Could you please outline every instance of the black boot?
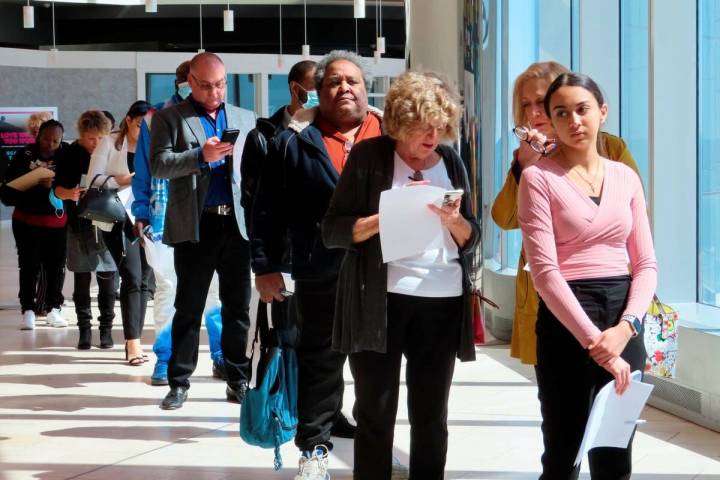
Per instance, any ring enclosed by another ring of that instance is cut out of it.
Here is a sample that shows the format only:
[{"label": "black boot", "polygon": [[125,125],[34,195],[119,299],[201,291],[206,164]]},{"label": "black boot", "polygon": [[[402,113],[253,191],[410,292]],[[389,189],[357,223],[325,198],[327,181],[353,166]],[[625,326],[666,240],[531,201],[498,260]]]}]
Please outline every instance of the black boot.
[{"label": "black boot", "polygon": [[99,347],[102,349],[109,349],[114,346],[114,342],[111,333],[111,327],[100,326],[100,343]]},{"label": "black boot", "polygon": [[77,348],[79,350],[87,350],[91,348],[91,330],[90,326],[80,326],[79,329],[79,338]]}]

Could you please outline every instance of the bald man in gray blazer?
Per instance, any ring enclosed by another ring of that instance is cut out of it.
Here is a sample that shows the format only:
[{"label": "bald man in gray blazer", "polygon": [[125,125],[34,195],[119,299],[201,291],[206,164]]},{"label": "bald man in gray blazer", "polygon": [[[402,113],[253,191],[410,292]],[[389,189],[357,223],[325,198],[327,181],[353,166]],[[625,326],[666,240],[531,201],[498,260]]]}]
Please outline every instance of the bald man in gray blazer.
[{"label": "bald man in gray blazer", "polygon": [[[213,53],[200,53],[192,59],[188,80],[193,93],[186,101],[156,113],[152,121],[150,166],[153,177],[170,179],[163,242],[174,247],[174,262],[178,280],[175,304],[176,312],[172,322],[172,352],[168,368],[169,392],[159,406],[167,410],[180,408],[186,399],[190,384],[189,379],[197,365],[200,327],[207,294],[214,272],[218,272],[223,330],[221,340],[227,374],[226,396],[229,402],[243,402],[247,388],[250,364],[246,354],[249,324],[249,306],[251,287],[247,234],[241,205],[240,160],[245,137],[255,125],[255,117],[252,112],[225,103],[226,73],[222,60]],[[221,142],[223,131],[236,128],[240,133],[235,143]]]}]

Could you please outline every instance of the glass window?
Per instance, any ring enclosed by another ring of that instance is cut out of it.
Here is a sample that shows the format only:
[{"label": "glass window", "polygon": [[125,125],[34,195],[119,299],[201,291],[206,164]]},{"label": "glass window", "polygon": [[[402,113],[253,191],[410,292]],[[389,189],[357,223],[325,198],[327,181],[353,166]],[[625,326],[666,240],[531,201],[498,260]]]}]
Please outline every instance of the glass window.
[{"label": "glass window", "polygon": [[270,115],[273,115],[276,111],[290,102],[290,94],[288,86],[288,75],[271,74],[268,75],[269,103],[269,107],[268,111]]},{"label": "glass window", "polygon": [[146,98],[148,102],[154,105],[163,104],[175,93],[175,87],[174,83],[175,79],[175,74],[148,73],[146,76]]},{"label": "glass window", "polygon": [[[255,78],[255,74],[228,74],[226,98],[227,102],[255,112],[256,107]],[[153,73],[148,73],[146,76],[146,97],[148,102],[154,105],[162,104],[174,94],[175,88],[174,82],[175,78],[175,74]]]},{"label": "glass window", "polygon": [[648,131],[649,126],[648,65],[649,61],[648,34],[648,2],[620,2],[620,48],[621,52],[620,73],[621,86],[620,91],[620,130],[621,136],[628,146],[639,168],[646,192],[648,191]]},{"label": "glass window", "polygon": [[698,1],[698,8],[698,181],[698,238],[699,244],[698,275],[699,279],[698,296],[700,302],[720,307],[720,109],[717,104],[720,93],[720,27],[720,1]]}]

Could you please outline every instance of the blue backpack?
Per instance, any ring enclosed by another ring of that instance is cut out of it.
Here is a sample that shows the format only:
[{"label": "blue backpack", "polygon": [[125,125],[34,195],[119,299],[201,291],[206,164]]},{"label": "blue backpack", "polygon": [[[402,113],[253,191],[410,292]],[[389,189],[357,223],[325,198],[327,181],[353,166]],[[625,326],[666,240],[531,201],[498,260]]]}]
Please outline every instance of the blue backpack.
[{"label": "blue backpack", "polygon": [[[276,328],[270,329],[268,324],[267,305],[261,302],[258,307],[257,324],[253,346],[253,352],[260,336],[260,356],[256,376],[256,386],[248,391],[241,408],[239,429],[241,438],[248,444],[265,448],[274,448],[274,467],[277,471],[283,466],[279,447],[295,437],[297,425],[297,390],[298,380],[296,352],[282,341],[281,336]],[[282,315],[288,315],[289,301],[279,303],[272,303],[274,320]]]}]

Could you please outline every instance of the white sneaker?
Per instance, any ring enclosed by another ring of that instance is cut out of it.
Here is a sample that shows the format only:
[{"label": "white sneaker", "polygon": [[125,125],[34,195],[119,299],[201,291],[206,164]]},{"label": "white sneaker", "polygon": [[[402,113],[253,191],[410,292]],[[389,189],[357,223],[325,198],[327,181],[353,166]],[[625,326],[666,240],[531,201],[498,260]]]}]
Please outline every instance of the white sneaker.
[{"label": "white sneaker", "polygon": [[52,327],[59,328],[63,328],[68,326],[68,321],[62,317],[61,310],[60,308],[53,308],[48,314],[46,320],[47,325]]},{"label": "white sneaker", "polygon": [[32,310],[28,310],[23,313],[21,326],[21,330],[32,330],[35,328],[35,324],[36,316]]},{"label": "white sneaker", "polygon": [[324,445],[317,445],[309,458],[304,455],[299,459],[299,467],[297,475],[294,478],[294,480],[330,480],[330,476],[327,471],[328,465],[328,448]]}]

